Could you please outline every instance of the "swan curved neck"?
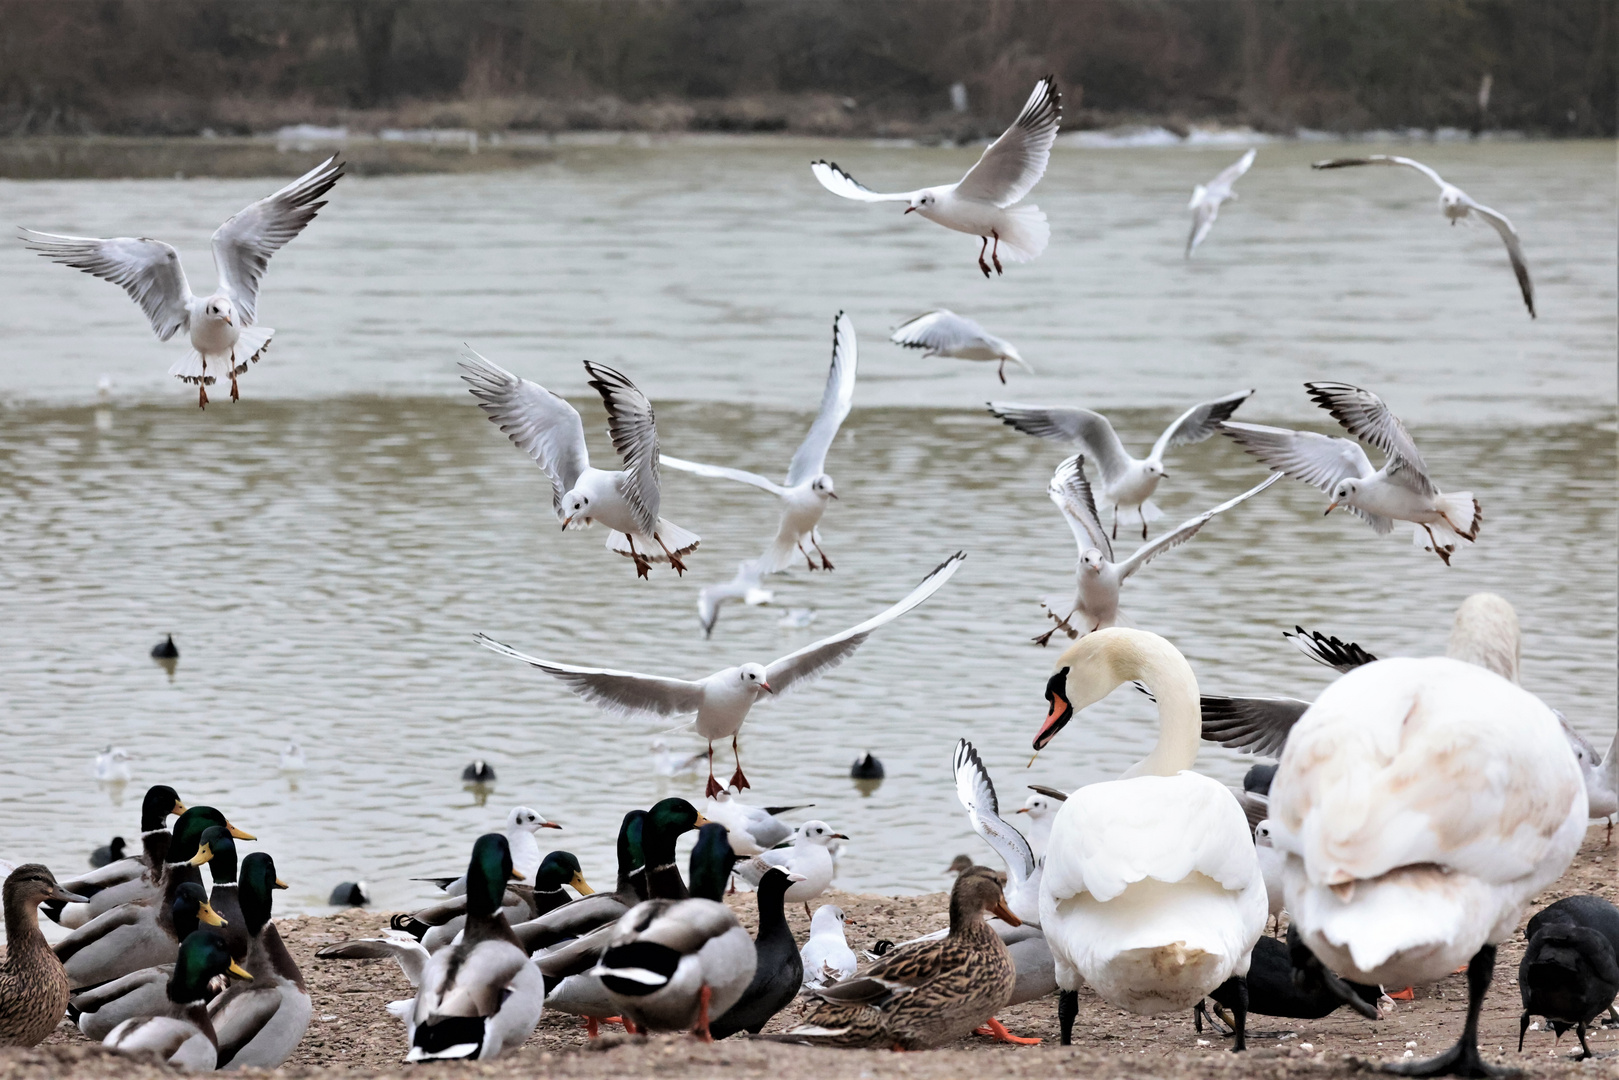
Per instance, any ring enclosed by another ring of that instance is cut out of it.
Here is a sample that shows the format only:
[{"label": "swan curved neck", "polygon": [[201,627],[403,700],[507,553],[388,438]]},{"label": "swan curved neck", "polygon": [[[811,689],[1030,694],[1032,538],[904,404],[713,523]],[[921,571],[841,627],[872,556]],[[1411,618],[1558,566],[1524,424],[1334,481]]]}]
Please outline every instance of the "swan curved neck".
[{"label": "swan curved neck", "polygon": [[1194,766],[1201,739],[1201,719],[1200,698],[1195,676],[1189,664],[1179,652],[1165,642],[1162,648],[1133,649],[1131,669],[1123,677],[1142,681],[1157,700],[1160,725],[1158,741],[1150,754],[1126,772],[1125,778],[1144,775],[1171,776]]}]

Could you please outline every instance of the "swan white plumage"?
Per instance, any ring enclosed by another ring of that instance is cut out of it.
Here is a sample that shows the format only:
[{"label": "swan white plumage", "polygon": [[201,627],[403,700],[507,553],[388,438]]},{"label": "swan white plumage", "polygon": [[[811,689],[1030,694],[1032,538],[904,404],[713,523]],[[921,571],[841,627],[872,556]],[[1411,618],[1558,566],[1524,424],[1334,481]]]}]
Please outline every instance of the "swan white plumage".
[{"label": "swan white plumage", "polygon": [[[1154,751],[1119,780],[1090,784],[1071,793],[1053,824],[1044,862],[1040,895],[1041,924],[1056,962],[1057,979],[1065,994],[1058,1011],[1067,1044],[1081,977],[1109,1004],[1143,1015],[1187,1009],[1227,979],[1246,976],[1252,948],[1263,932],[1268,913],[1266,890],[1246,818],[1229,788],[1192,770],[1200,740],[1199,693],[1191,666],[1173,645],[1155,634],[1116,626],[1087,635],[1065,651],[1046,690],[1051,709],[1033,744],[1042,749],[1075,712],[1103,699],[1120,684],[1139,679],[1156,695],[1161,729]],[[1242,1010],[1238,1011],[1237,1049],[1244,1049]]]},{"label": "swan white plumage", "polygon": [[1327,688],[1290,733],[1270,793],[1272,841],[1287,856],[1283,871],[1286,907],[1308,946],[1329,968],[1354,981],[1403,985],[1432,982],[1467,963],[1470,997],[1467,1023],[1457,1045],[1439,1058],[1384,1067],[1408,1075],[1495,1075],[1476,1046],[1477,1017],[1494,965],[1496,944],[1512,935],[1529,900],[1568,868],[1586,830],[1586,797],[1577,764],[1552,710],[1507,679],[1461,659],[1393,658],[1358,667]]}]

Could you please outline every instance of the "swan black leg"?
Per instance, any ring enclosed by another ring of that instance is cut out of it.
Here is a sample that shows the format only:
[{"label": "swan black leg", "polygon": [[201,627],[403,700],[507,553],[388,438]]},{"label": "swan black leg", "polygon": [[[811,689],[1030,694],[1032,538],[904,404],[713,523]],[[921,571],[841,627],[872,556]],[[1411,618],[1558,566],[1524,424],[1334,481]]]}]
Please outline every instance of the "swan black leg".
[{"label": "swan black leg", "polygon": [[1072,1045],[1072,1031],[1078,1008],[1078,998],[1077,991],[1059,990],[1058,1014],[1060,1033],[1060,1044],[1065,1046]]},{"label": "swan black leg", "polygon": [[1232,1052],[1241,1052],[1247,1049],[1245,1035],[1249,996],[1245,977],[1236,977],[1231,980],[1235,984],[1236,1002],[1233,1007],[1235,1040]]},{"label": "swan black leg", "polygon": [[1417,1077],[1452,1076],[1475,1078],[1493,1078],[1522,1075],[1520,1070],[1492,1066],[1483,1060],[1477,1046],[1478,1023],[1483,1001],[1491,981],[1497,951],[1494,945],[1484,945],[1470,961],[1467,968],[1469,999],[1467,1015],[1462,1035],[1454,1046],[1439,1056],[1422,1061],[1384,1064],[1381,1071],[1398,1075]]}]

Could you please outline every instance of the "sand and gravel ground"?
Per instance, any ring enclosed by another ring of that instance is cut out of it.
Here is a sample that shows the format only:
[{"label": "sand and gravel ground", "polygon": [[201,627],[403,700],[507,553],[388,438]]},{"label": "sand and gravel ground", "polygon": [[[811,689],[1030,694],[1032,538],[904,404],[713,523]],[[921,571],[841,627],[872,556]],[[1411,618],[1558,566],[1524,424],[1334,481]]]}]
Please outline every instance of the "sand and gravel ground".
[{"label": "sand and gravel ground", "polygon": [[[768,1077],[777,1080],[979,1077],[1193,1077],[1269,1078],[1344,1075],[1364,1070],[1364,1062],[1400,1058],[1409,1047],[1420,1058],[1448,1047],[1460,1029],[1466,1002],[1464,978],[1456,974],[1423,989],[1384,1020],[1371,1023],[1344,1009],[1324,1020],[1297,1022],[1251,1017],[1250,1053],[1230,1054],[1227,1040],[1195,1032],[1189,1015],[1141,1017],[1117,1011],[1082,989],[1073,1047],[1058,1046],[1055,996],[1007,1010],[1000,1017],[1015,1034],[1043,1037],[1041,1046],[1014,1047],[975,1037],[931,1052],[837,1051],[736,1039],[705,1047],[686,1036],[626,1037],[618,1033],[590,1042],[577,1018],[549,1013],[523,1049],[492,1062],[408,1067],[401,1064],[405,1049],[402,1027],[384,1011],[384,1003],[410,994],[407,982],[393,962],[317,962],[312,955],[319,946],[350,936],[366,936],[385,926],[388,913],[355,911],[331,917],[282,919],[278,923],[314,994],[314,1020],[296,1055],[280,1072],[293,1077],[385,1076],[430,1071],[450,1077]],[[1524,946],[1521,937],[1503,946],[1481,1025],[1486,1056],[1545,1077],[1619,1077],[1619,1029],[1592,1032],[1591,1047],[1602,1057],[1579,1065],[1564,1059],[1575,1042],[1570,1034],[1557,1045],[1548,1031],[1530,1031],[1523,1056],[1515,1053],[1519,1008],[1515,971]],[[0,1080],[84,1077],[130,1080],[169,1074],[166,1068],[109,1054],[65,1025],[37,1049],[0,1051]],[[947,895],[887,897],[832,893],[825,899],[845,908],[850,943],[859,950],[880,939],[901,940],[943,925]],[[1619,840],[1605,846],[1603,828],[1594,826],[1570,871],[1535,901],[1530,913],[1561,897],[1589,891],[1619,903]],[[732,902],[751,930],[752,896],[742,893]],[[801,908],[788,916],[801,942],[808,926]],[[767,1031],[787,1026],[799,1011],[789,1008]]]}]

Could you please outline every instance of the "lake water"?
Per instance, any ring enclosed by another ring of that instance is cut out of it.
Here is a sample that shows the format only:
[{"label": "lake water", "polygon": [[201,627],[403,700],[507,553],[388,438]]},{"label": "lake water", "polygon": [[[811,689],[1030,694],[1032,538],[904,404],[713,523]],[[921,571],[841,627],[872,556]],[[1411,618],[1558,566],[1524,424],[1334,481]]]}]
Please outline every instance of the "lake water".
[{"label": "lake water", "polygon": [[[383,908],[427,898],[412,876],[461,870],[472,838],[526,803],[566,825],[543,838],[578,853],[592,882],[611,884],[613,832],[623,812],[667,794],[701,795],[700,781],[657,779],[648,743],[665,725],[604,717],[540,673],[475,647],[475,631],[559,660],[686,676],[783,654],[885,607],[958,547],[970,556],[952,583],[814,687],[757,708],[743,731],[743,759],[758,802],[801,803],[851,837],[837,883],[861,891],[931,891],[958,850],[989,857],[955,800],[948,763],[958,736],[979,745],[1009,812],[1032,781],[1069,788],[1116,775],[1152,745],[1153,706],[1126,689],[1082,715],[1026,770],[1055,648],[1038,649],[1039,596],[1071,587],[1074,546],[1044,487],[1063,450],[1005,429],[981,410],[987,398],[1081,403],[1106,410],[1137,453],[1185,405],[1244,386],[1260,390],[1237,418],[1332,428],[1298,384],[1325,377],[1375,388],[1408,423],[1441,487],[1474,490],[1486,510],[1481,542],[1448,569],[1399,534],[1384,539],[1287,480],[1156,561],[1125,587],[1126,615],[1178,644],[1208,691],[1313,695],[1330,679],[1279,637],[1298,622],[1390,655],[1441,652],[1455,605],[1483,588],[1505,594],[1524,621],[1524,683],[1605,748],[1616,723],[1615,193],[1611,143],[1445,144],[1410,150],[1518,224],[1535,277],[1541,318],[1528,318],[1494,232],[1446,226],[1427,181],[1405,170],[1309,171],[1334,145],[1267,145],[1193,262],[1182,260],[1188,191],[1237,156],[1237,150],[1059,148],[1034,198],[1053,221],[1048,253],[989,282],[975,270],[976,240],[822,192],[805,165],[829,155],[875,189],[955,176],[977,151],[785,140],[709,140],[567,149],[539,169],[467,175],[343,180],[317,222],[272,261],[259,316],[279,331],[268,357],[204,413],[165,371],[182,346],[158,344],[120,291],[11,247],[0,252],[0,606],[8,632],[0,649],[0,859],[38,859],[71,873],[114,832],[133,839],[144,786],[163,780],[257,835],[293,887],[282,907],[318,912],[336,881],[364,877]],[[779,474],[821,396],[833,314],[849,310],[863,345],[854,409],[828,461],[840,493],[821,530],[837,571],[775,578],[776,606],[726,611],[711,641],[696,626],[698,587],[727,577],[775,528],[772,499],[743,486],[668,474],[664,515],[704,536],[684,580],[660,568],[648,582],[601,547],[603,533],[560,534],[543,476],[482,417],[454,375],[462,342],[577,403],[599,463],[612,455],[580,359],[619,365],[655,400],[665,452]],[[60,233],[161,235],[178,243],[197,289],[212,287],[206,236],[272,181],[0,182],[9,220]],[[989,366],[920,358],[885,342],[891,327],[929,306],[952,306],[1016,341],[1037,371],[1001,388]],[[1261,479],[1258,464],[1218,439],[1173,453],[1159,499],[1167,527]],[[127,792],[98,787],[88,773],[96,750],[111,742],[135,754]],[[887,782],[863,796],[846,776],[851,758],[867,749],[887,764]],[[488,758],[500,776],[484,807],[458,781],[470,758]],[[310,767],[295,785],[277,771],[278,750],[291,737],[304,744]],[[1199,767],[1234,783],[1247,762],[1206,746]],[[183,653],[172,679],[146,653],[171,630]],[[780,625],[785,608],[815,609],[807,629]],[[287,177],[317,156],[287,154]]]}]

